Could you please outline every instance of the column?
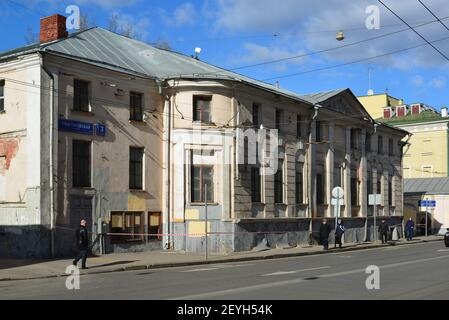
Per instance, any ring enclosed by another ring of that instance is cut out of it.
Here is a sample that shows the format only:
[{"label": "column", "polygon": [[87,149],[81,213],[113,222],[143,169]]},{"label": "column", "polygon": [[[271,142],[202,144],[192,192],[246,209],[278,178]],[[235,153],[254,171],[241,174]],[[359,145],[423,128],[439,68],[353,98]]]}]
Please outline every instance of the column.
[{"label": "column", "polygon": [[331,204],[332,194],[332,190],[334,186],[334,131],[335,127],[334,123],[330,123],[328,130],[328,140],[329,140],[326,158],[326,201],[327,205],[328,203],[328,208],[326,214],[327,217],[333,217],[333,207]]},{"label": "column", "polygon": [[345,209],[344,216],[347,217],[352,217],[351,198],[351,142],[351,128],[346,128],[345,139],[345,151],[346,149],[345,157],[344,180],[344,185],[345,197],[344,201],[345,205]]},{"label": "column", "polygon": [[362,129],[361,138],[361,142],[362,154],[360,166],[359,171],[362,177],[361,186],[359,194],[360,198],[360,211],[359,215],[363,217],[368,217],[368,205],[367,200],[368,196],[367,175],[367,158],[365,145],[366,139],[366,129]]}]

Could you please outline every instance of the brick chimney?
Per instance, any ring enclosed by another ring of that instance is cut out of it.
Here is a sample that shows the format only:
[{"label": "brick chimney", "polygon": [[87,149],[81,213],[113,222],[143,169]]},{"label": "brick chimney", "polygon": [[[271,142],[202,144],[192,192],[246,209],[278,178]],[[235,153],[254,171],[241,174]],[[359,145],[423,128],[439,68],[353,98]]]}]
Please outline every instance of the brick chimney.
[{"label": "brick chimney", "polygon": [[40,19],[40,42],[43,43],[54,41],[62,38],[66,38],[68,35],[66,28],[66,17],[58,14],[57,14],[44,18]]}]

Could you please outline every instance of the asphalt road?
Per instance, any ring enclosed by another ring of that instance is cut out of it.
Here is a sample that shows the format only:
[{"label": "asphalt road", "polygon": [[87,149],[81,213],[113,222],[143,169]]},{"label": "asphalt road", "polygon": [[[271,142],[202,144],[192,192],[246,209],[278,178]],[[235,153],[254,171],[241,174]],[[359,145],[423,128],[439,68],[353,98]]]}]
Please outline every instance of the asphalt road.
[{"label": "asphalt road", "polygon": [[[443,242],[407,245],[342,253],[270,260],[200,266],[124,272],[80,276],[80,290],[66,290],[66,278],[59,278],[24,281],[0,282],[0,299],[124,299],[227,300],[259,300],[351,299],[449,299],[449,250],[444,247]],[[367,274],[366,268],[372,265],[379,266],[379,279],[380,289],[367,290],[366,285]]]}]

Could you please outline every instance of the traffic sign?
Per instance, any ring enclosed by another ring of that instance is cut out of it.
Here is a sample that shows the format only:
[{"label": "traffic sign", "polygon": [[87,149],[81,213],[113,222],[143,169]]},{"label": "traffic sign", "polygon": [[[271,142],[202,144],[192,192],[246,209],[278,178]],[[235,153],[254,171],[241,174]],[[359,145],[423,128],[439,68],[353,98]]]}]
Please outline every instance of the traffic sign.
[{"label": "traffic sign", "polygon": [[335,187],[332,191],[332,198],[339,199],[344,199],[344,192],[343,188],[339,187]]},{"label": "traffic sign", "polygon": [[436,207],[436,201],[434,200],[420,200],[419,202],[418,200],[418,205],[421,207],[433,208]]},{"label": "traffic sign", "polygon": [[369,197],[369,205],[372,206],[377,205],[381,205],[382,203],[382,198],[380,194],[370,194]]}]

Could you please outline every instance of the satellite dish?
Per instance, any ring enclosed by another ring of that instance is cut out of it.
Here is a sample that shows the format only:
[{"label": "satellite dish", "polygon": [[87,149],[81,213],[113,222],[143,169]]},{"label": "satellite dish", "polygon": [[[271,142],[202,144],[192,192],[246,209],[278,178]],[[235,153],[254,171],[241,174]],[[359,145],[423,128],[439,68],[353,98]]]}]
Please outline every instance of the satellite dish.
[{"label": "satellite dish", "polygon": [[200,53],[202,52],[202,48],[198,47],[196,47],[195,50],[195,56],[194,58],[198,60],[199,58]]},{"label": "satellite dish", "polygon": [[374,95],[374,91],[371,89],[369,89],[367,93],[369,95],[367,96],[371,96]]}]

